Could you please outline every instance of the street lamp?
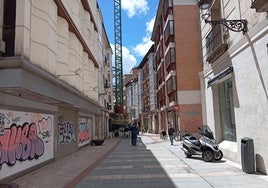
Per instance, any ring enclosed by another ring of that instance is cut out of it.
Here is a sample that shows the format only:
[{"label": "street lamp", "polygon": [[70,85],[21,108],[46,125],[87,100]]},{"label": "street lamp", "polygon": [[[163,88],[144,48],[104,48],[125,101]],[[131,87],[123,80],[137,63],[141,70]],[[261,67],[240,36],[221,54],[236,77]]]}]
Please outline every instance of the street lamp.
[{"label": "street lamp", "polygon": [[197,5],[198,5],[199,9],[204,10],[205,10],[209,9],[212,3],[212,0],[200,0]]},{"label": "street lamp", "polygon": [[[233,31],[236,32],[243,32],[243,34],[247,32],[247,20],[229,20],[225,19],[211,20],[207,19],[210,17],[210,14],[204,14],[201,16],[205,21],[205,23],[210,23],[208,24],[214,25],[221,24],[228,28],[228,29]],[[210,8],[212,4],[212,0],[199,0],[199,1],[197,4],[200,10],[206,10]]]}]

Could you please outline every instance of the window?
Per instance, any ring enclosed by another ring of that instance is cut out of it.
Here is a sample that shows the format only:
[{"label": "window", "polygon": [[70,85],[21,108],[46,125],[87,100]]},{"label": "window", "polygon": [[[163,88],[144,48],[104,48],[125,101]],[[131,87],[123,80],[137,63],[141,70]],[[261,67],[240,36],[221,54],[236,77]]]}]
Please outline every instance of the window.
[{"label": "window", "polygon": [[171,70],[175,70],[176,69],[175,66],[175,58],[176,60],[175,55],[175,48],[170,48],[168,52],[165,57],[165,61],[166,67],[168,74]]},{"label": "window", "polygon": [[164,38],[166,47],[168,43],[173,42],[174,42],[174,22],[173,20],[169,20],[164,32]]},{"label": "window", "polygon": [[222,135],[224,140],[233,141],[235,142],[236,140],[236,128],[235,121],[234,110],[233,95],[232,82],[231,78],[221,83],[220,83],[218,87],[219,93],[220,111],[221,123],[221,127]]},{"label": "window", "polygon": [[168,79],[167,84],[167,92],[168,94],[172,92],[176,91],[176,77],[174,76],[172,76]]},{"label": "window", "polygon": [[[227,40],[228,42],[229,33],[228,35],[228,30],[224,25],[220,24],[212,24],[212,28],[211,30],[206,37],[206,47],[207,55],[206,53],[208,63],[212,63],[218,58],[225,52],[227,51],[228,47]],[[216,0],[211,8],[211,20],[216,20],[221,19],[221,14],[222,16],[221,9],[222,9],[221,6],[220,0]]]},{"label": "window", "polygon": [[4,9],[3,28],[2,39],[5,43],[5,53],[2,55],[5,56],[14,56],[15,42],[15,31],[16,13],[16,0],[5,0],[4,3]]},{"label": "window", "polygon": [[110,55],[111,54],[107,53],[107,61],[110,61]]},{"label": "window", "polygon": [[168,16],[168,15],[172,15],[173,14],[172,10],[173,4],[172,0],[165,0],[163,6],[164,20],[166,20]]},{"label": "window", "polygon": [[167,93],[169,101],[170,102],[177,101],[177,95],[176,90],[177,92],[176,85],[176,76],[172,76],[168,79],[167,84]]}]

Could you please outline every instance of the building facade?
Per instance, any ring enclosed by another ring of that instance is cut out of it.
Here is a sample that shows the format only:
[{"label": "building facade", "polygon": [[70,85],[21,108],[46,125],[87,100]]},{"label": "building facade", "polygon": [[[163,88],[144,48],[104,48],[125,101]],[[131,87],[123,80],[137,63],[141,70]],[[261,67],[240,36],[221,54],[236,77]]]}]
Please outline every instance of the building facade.
[{"label": "building facade", "polygon": [[199,12],[195,0],[160,0],[158,7],[153,31],[151,39],[155,44],[155,59],[157,74],[156,73],[157,95],[157,100],[159,112],[159,120],[160,130],[167,130],[168,122],[171,123],[176,130],[182,132],[197,132],[199,127],[202,123],[201,89],[200,88],[199,73],[202,69],[201,62],[200,43]]},{"label": "building facade", "polygon": [[146,54],[141,62],[138,67],[140,74],[139,78],[140,82],[141,101],[141,109],[140,116],[141,128],[145,131],[151,133],[159,133],[158,111],[157,107],[156,92],[156,70],[155,59],[154,46],[153,44]]},{"label": "building facade", "polygon": [[[103,58],[102,43],[106,43],[103,27],[102,19],[96,1],[50,0],[45,1],[35,0],[31,1],[11,0],[0,0],[0,48],[1,52],[0,63],[0,126],[1,162],[0,179],[9,178],[51,162],[59,159],[76,151],[81,147],[89,143],[93,139],[101,139],[105,137],[103,120],[105,106],[99,104],[99,70]],[[110,47],[106,46],[106,52],[111,53]]]},{"label": "building facade", "polygon": [[[267,43],[268,39],[268,21],[267,16],[268,6],[268,2],[259,0],[247,1],[234,1],[212,0],[208,9],[200,10],[201,32],[202,38],[203,72],[200,76],[202,85],[204,116],[204,123],[208,124],[214,131],[222,149],[225,157],[241,163],[241,140],[244,138],[253,138],[256,166],[257,171],[267,174],[268,164],[268,154],[265,146],[268,142],[267,136],[268,126],[268,63]],[[244,25],[230,25],[226,27],[228,21],[221,24],[216,23],[221,19],[234,20],[238,21],[245,20]],[[241,26],[245,26],[245,29],[238,30]]]},{"label": "building facade", "polygon": [[100,47],[99,52],[101,52],[99,56],[100,60],[99,68],[98,91],[99,99],[99,103],[102,107],[103,119],[103,130],[100,129],[98,135],[103,134],[102,138],[106,138],[110,137],[111,119],[111,114],[114,113],[114,103],[113,86],[112,80],[113,76],[112,67],[112,56],[113,52],[108,38],[104,24],[103,17],[100,9],[98,7],[100,20],[99,23],[99,27],[101,32],[100,43]]},{"label": "building facade", "polygon": [[141,102],[140,97],[140,92],[139,75],[139,71],[136,66],[135,68],[134,66],[129,74],[124,75],[124,80],[125,102],[126,114],[128,114],[129,120],[129,122],[133,123],[136,122],[140,122],[139,119],[139,108]]}]

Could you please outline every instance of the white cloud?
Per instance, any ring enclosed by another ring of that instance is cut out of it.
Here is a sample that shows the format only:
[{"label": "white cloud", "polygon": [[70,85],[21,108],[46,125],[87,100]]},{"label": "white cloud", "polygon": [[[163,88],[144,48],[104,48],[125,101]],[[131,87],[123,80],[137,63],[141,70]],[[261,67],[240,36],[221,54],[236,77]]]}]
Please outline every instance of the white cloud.
[{"label": "white cloud", "polygon": [[[134,55],[132,55],[128,49],[126,47],[122,46],[122,56],[123,60],[122,58],[123,68],[123,74],[129,74],[132,68],[136,66],[137,61]],[[115,62],[114,56],[115,52],[114,54],[114,44],[111,44],[111,46],[113,50],[113,66],[115,66],[114,63],[115,63],[114,60]]]},{"label": "white cloud", "polygon": [[122,0],[121,4],[121,8],[127,12],[127,14],[130,18],[136,15],[143,14],[147,14],[147,12],[149,9],[147,0]]},{"label": "white cloud", "polygon": [[152,45],[153,43],[150,38],[151,38],[151,36],[154,24],[155,18],[155,17],[150,20],[151,21],[146,22],[146,34],[144,38],[143,36],[142,42],[138,44],[134,47],[132,48],[135,54],[137,54],[137,55],[142,57],[143,56],[146,54]]},{"label": "white cloud", "polygon": [[148,22],[146,22],[146,27],[147,25],[146,31],[150,33],[151,34],[153,30],[155,19],[155,17],[154,17]]}]

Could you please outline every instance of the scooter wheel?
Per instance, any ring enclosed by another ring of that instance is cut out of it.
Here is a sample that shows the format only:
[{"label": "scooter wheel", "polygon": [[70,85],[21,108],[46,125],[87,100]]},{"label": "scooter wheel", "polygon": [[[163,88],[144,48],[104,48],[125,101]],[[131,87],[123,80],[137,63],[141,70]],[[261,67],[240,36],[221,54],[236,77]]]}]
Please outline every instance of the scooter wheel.
[{"label": "scooter wheel", "polygon": [[214,154],[211,150],[207,150],[202,153],[202,157],[205,162],[211,162],[214,158]]},{"label": "scooter wheel", "polygon": [[214,154],[214,160],[218,161],[222,159],[223,157],[223,152],[220,150]]}]

